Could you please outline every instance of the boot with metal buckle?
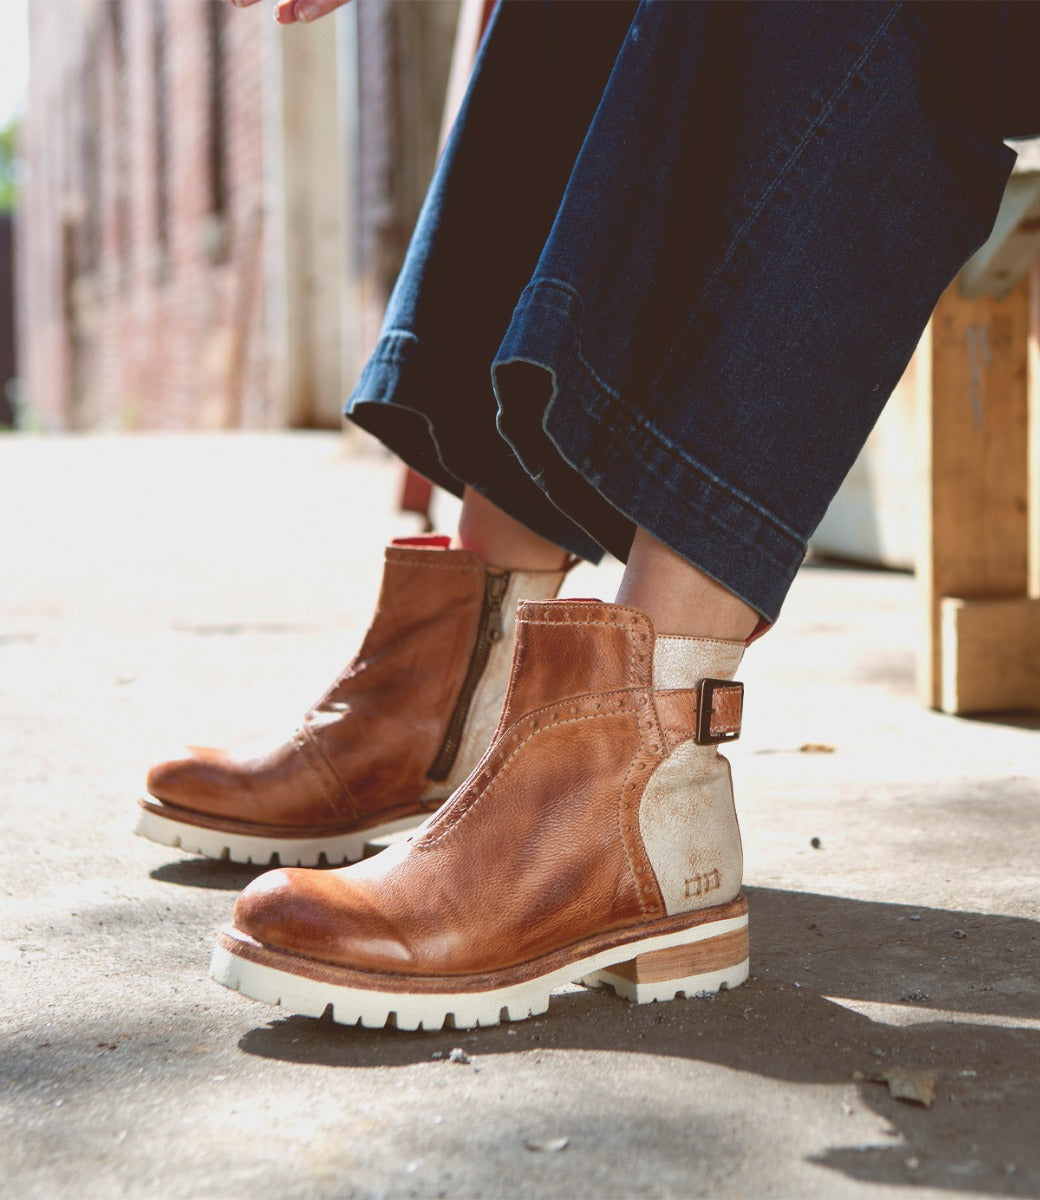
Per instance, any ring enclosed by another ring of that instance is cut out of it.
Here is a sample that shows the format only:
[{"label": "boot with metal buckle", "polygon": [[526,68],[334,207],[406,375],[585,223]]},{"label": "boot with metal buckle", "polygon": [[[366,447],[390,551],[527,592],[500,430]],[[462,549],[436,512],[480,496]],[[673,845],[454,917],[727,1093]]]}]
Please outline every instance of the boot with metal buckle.
[{"label": "boot with metal buckle", "polygon": [[570,981],[611,988],[636,1003],[718,991],[741,983],[748,974],[747,904],[741,894],[742,856],[728,763],[717,746],[739,734],[743,686],[732,682],[745,643],[656,635],[650,619],[637,609],[585,601],[521,603],[511,679],[501,719],[490,748],[449,802],[407,839],[352,867],[330,872],[279,870],[263,875],[243,892],[214,952],[212,974],[219,983],[298,1014],[331,1016],[340,1023],[430,1029],[494,1024],[544,1012],[553,989]]}]

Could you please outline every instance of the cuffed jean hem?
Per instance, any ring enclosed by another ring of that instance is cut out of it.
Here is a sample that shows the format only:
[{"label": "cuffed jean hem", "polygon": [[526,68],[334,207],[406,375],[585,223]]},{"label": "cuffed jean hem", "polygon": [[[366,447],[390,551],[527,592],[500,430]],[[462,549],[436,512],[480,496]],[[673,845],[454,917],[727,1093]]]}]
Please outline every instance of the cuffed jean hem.
[{"label": "cuffed jean hem", "polygon": [[499,409],[498,427],[527,471],[551,500],[619,558],[626,559],[635,527],[641,527],[723,585],[772,623],[807,552],[806,541],[764,508],[674,444],[635,407],[600,378],[582,353],[581,301],[566,283],[541,278],[525,289],[492,368]]},{"label": "cuffed jean hem", "polygon": [[772,619],[815,528],[904,368],[940,293],[991,226],[1013,157],[1003,144],[1004,6],[790,3],[603,5],[591,19],[585,7],[545,1],[499,6],[392,294],[381,343],[347,411],[429,477],[457,491],[464,480],[533,530],[587,558],[601,545],[625,559],[637,524]]},{"label": "cuffed jean hem", "polygon": [[430,392],[450,388],[451,365],[433,348],[427,349],[411,331],[390,329],[383,332],[344,411],[356,425],[377,437],[406,464],[449,492],[460,497],[466,484],[539,535],[571,554],[595,563],[603,557],[603,547],[567,518],[520,464],[509,446],[490,428],[490,436],[481,434],[476,424],[460,429],[458,419],[447,421],[448,428],[438,431],[438,420],[430,412]]}]

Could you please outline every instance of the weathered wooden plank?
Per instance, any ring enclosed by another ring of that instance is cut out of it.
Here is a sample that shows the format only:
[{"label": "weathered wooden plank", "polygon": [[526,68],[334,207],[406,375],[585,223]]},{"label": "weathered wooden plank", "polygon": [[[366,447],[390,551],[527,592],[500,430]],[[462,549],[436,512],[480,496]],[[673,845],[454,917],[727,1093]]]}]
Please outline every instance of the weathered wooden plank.
[{"label": "weathered wooden plank", "polygon": [[940,684],[940,707],[945,713],[959,714],[1021,709],[1040,709],[1040,600],[1026,597],[998,600],[967,599],[946,597],[940,602],[941,645]]},{"label": "weathered wooden plank", "polygon": [[1028,410],[1027,486],[1028,506],[1027,585],[1028,595],[1040,599],[1040,261],[1032,266],[1030,278],[1030,324],[1028,340]]},{"label": "weathered wooden plank", "polygon": [[1029,324],[1029,280],[1025,280],[1005,299],[964,297],[956,281],[941,298],[919,351],[918,375],[925,469],[925,510],[922,524],[923,548],[918,562],[925,621],[919,676],[922,699],[933,707],[942,707],[942,630],[938,612],[943,597],[997,598],[1026,597],[1029,574],[1028,536],[1027,347]]},{"label": "weathered wooden plank", "polygon": [[1009,181],[992,231],[988,239],[963,268],[960,278],[963,294],[970,299],[988,294],[1003,298],[1027,275],[1040,249],[1040,172],[1035,170],[1013,175]]}]

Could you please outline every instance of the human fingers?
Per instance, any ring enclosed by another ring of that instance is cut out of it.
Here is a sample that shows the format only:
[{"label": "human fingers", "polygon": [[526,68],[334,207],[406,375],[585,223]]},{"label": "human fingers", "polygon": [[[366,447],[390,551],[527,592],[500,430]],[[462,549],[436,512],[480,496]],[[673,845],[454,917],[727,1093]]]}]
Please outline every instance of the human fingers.
[{"label": "human fingers", "polygon": [[275,20],[282,24],[302,23],[313,21],[330,13],[350,0],[278,0],[275,9]]}]

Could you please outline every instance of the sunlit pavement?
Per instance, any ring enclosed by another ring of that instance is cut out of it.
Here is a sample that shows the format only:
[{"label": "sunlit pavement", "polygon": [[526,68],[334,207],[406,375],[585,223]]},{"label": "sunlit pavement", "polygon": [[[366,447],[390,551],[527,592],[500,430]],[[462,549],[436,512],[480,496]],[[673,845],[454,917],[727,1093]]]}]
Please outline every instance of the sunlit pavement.
[{"label": "sunlit pavement", "polygon": [[[131,836],[145,766],[184,740],[220,744],[268,730],[288,730],[354,650],[372,604],[385,539],[417,529],[416,518],[394,515],[398,469],[373,446],[330,434],[0,439],[0,725],[3,771],[0,841],[0,1158],[5,1196],[444,1197],[817,1196],[1040,1195],[1040,720],[963,721],[922,710],[913,692],[916,591],[907,575],[810,567],[802,573],[778,628],[748,653],[746,734],[732,751],[752,908],[752,980],[718,999],[634,1008],[609,995],[568,989],[541,1019],[486,1031],[413,1034],[365,1031],[284,1015],[207,982],[210,942],[252,870],[187,858]],[[567,593],[611,597],[619,568],[576,570]],[[930,1107],[892,1096],[902,1086],[933,1101]]]}]

